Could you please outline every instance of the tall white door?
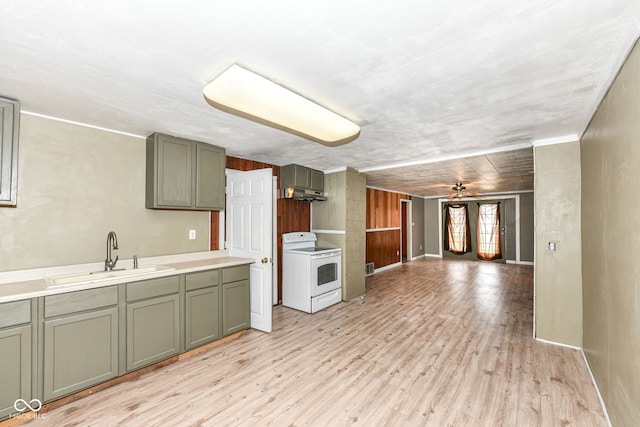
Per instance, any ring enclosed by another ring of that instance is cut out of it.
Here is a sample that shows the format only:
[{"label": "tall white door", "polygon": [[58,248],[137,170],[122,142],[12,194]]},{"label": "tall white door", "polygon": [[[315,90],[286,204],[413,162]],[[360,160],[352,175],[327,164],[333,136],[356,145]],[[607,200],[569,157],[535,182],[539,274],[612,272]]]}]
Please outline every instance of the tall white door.
[{"label": "tall white door", "polygon": [[226,211],[226,246],[230,256],[251,258],[256,261],[250,267],[251,327],[266,332],[272,332],[272,288],[273,266],[272,260],[273,236],[272,229],[273,203],[272,168],[244,172],[227,170]]}]

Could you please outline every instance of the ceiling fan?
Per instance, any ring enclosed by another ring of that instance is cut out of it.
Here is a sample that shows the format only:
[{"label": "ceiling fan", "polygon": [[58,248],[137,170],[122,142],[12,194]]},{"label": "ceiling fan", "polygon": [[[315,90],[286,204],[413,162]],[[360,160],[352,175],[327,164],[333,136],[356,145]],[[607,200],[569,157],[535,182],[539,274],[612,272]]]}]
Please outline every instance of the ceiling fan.
[{"label": "ceiling fan", "polygon": [[478,195],[474,193],[470,193],[466,191],[466,187],[463,184],[463,182],[456,182],[454,186],[451,189],[455,192],[448,196],[449,199],[461,199],[464,197],[478,197]]}]

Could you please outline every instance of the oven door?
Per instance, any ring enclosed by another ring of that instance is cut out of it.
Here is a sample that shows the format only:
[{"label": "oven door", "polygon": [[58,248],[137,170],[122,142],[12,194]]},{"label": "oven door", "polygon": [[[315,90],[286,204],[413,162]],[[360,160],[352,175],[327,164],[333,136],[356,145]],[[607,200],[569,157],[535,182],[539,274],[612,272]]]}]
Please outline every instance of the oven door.
[{"label": "oven door", "polygon": [[341,287],[341,252],[334,252],[319,254],[315,254],[311,256],[311,296],[314,297],[339,288]]}]

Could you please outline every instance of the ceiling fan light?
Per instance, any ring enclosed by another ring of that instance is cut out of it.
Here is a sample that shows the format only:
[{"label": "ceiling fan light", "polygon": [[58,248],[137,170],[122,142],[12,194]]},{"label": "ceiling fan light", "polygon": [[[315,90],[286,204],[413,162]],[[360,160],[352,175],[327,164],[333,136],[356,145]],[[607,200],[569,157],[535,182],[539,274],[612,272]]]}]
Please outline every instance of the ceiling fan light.
[{"label": "ceiling fan light", "polygon": [[206,101],[214,107],[226,112],[303,137],[327,146],[339,146],[357,139],[360,133],[360,127],[356,124],[328,109],[264,77],[235,64],[234,64],[204,87],[203,93]]}]

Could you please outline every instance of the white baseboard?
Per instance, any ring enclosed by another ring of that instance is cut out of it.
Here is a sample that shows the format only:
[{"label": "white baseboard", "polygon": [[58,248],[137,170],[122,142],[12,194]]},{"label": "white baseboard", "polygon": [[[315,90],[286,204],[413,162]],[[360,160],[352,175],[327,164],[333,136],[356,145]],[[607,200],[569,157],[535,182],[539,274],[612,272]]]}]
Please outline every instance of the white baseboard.
[{"label": "white baseboard", "polygon": [[376,272],[380,272],[394,268],[402,265],[402,262],[398,262],[398,263],[391,264],[383,267],[377,268],[375,268],[374,273],[375,274]]},{"label": "white baseboard", "polygon": [[604,414],[607,422],[608,427],[612,427],[611,421],[604,401],[595,378],[592,371],[584,350],[585,349],[580,349],[586,366],[597,394]]},{"label": "white baseboard", "polygon": [[581,347],[552,341],[548,340],[542,339],[535,337],[534,340],[540,342],[568,348],[581,351],[582,349]]},{"label": "white baseboard", "polygon": [[441,258],[443,257],[439,254],[424,254],[425,257],[432,257],[437,258]]},{"label": "white baseboard", "polygon": [[555,345],[572,349],[580,351],[590,376],[593,385],[595,389],[607,422],[608,427],[612,427],[611,421],[605,404],[596,381],[587,358],[583,348],[575,346],[537,338],[533,338],[537,341],[544,343]]},{"label": "white baseboard", "polygon": [[415,257],[412,257],[411,261],[418,260],[416,259],[424,258],[425,256],[425,254],[420,255]]},{"label": "white baseboard", "polygon": [[526,261],[520,261],[510,260],[506,260],[506,263],[509,264],[525,265],[529,265],[533,266],[534,264],[534,262]]}]

